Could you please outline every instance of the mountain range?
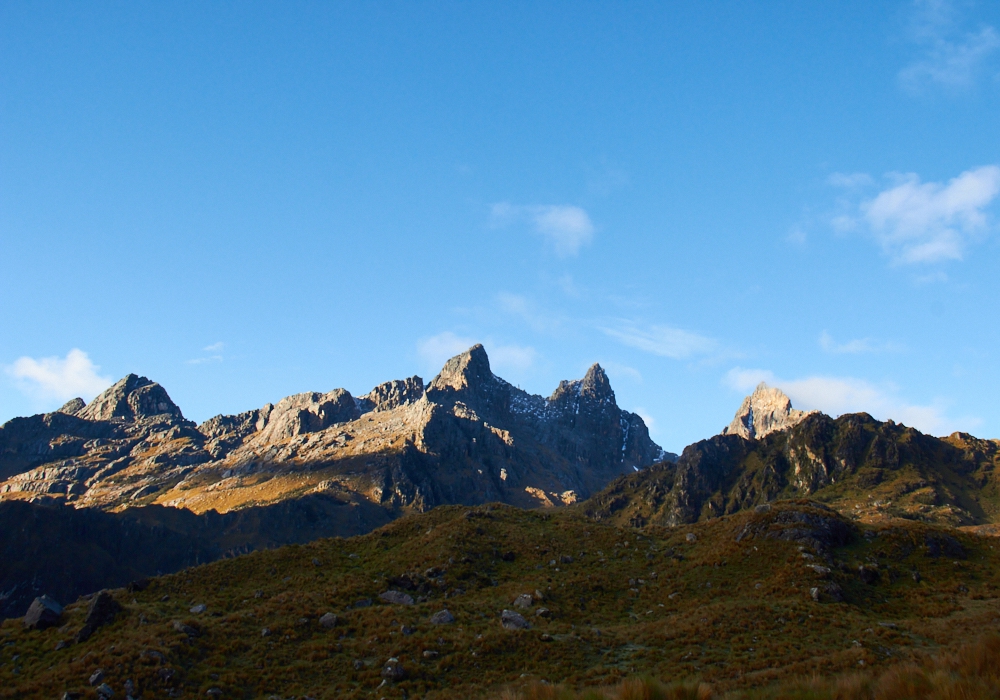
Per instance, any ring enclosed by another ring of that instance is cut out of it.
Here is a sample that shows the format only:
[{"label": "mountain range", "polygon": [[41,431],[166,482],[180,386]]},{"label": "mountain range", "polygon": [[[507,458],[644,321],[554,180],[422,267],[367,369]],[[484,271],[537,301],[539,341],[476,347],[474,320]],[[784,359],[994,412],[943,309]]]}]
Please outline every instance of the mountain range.
[{"label": "mountain range", "polygon": [[484,348],[478,345],[448,361],[427,385],[419,376],[387,382],[356,398],[344,389],[297,394],[240,414],[216,416],[199,425],[187,420],[160,384],[129,374],[88,404],[76,399],[56,412],[11,420],[0,428],[0,615],[19,616],[41,591],[63,599],[211,560],[324,537],[361,535],[400,517],[451,504],[470,506],[499,502],[526,509],[567,507],[590,519],[622,527],[677,526],[713,519],[787,498],[811,498],[855,520],[871,523],[899,518],[985,530],[1000,520],[1000,443],[959,433],[941,439],[863,414],[830,416],[796,410],[781,391],[762,384],[744,400],[730,424],[715,436],[688,446],[678,458],[654,444],[641,417],[620,408],[604,370],[595,363],[581,380],[563,381],[548,398],[526,393],[493,374]]}]

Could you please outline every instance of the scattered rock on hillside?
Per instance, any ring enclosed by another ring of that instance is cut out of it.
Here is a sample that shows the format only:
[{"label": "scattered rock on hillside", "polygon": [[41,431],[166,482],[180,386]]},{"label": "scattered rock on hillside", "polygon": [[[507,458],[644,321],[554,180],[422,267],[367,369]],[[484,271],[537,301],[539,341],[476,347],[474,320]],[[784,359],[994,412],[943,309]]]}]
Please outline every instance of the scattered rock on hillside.
[{"label": "scattered rock on hillside", "polygon": [[337,625],[338,619],[336,615],[328,612],[320,617],[318,623],[322,628],[327,629],[332,629]]},{"label": "scattered rock on hillside", "polygon": [[54,626],[60,622],[63,609],[56,601],[47,595],[44,595],[39,597],[35,598],[24,617],[23,622],[25,628],[39,630]]},{"label": "scattered rock on hillside", "polygon": [[116,616],[122,609],[120,604],[105,590],[101,590],[91,599],[84,625],[78,633],[77,638],[78,643],[86,640],[99,628],[113,621]]},{"label": "scattered rock on hillside", "polygon": [[514,600],[513,605],[519,608],[530,608],[533,602],[532,594],[521,594]]},{"label": "scattered rock on hillside", "polygon": [[530,629],[530,625],[524,617],[518,613],[510,610],[504,609],[501,614],[501,623],[505,630],[525,630]]},{"label": "scattered rock on hillside", "polygon": [[813,600],[817,602],[842,602],[844,599],[843,592],[840,586],[833,582],[828,581],[810,589],[810,594]]},{"label": "scattered rock on hillside", "polygon": [[88,681],[91,686],[95,686],[99,684],[103,681],[104,677],[104,673],[103,669],[96,669],[91,675],[88,680]]},{"label": "scattered rock on hillside", "polygon": [[450,624],[455,622],[455,618],[452,613],[446,609],[444,609],[431,616],[430,621],[433,624]]},{"label": "scattered rock on hillside", "polygon": [[384,602],[389,604],[410,605],[414,605],[414,600],[410,595],[394,590],[387,590],[379,595],[379,598]]},{"label": "scattered rock on hillside", "polygon": [[191,607],[189,611],[193,614],[199,614],[203,613],[207,610],[207,606],[204,604],[198,604]]},{"label": "scattered rock on hillside", "polygon": [[860,565],[858,571],[858,576],[863,583],[870,585],[876,584],[880,578],[880,574],[877,568],[870,566]]}]

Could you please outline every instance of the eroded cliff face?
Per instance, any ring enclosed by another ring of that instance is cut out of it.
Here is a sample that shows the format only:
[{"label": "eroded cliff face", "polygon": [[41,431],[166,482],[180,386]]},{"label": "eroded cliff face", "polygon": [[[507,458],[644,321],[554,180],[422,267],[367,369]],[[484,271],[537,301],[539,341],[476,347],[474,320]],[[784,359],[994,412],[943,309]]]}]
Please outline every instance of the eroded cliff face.
[{"label": "eroded cliff face", "polygon": [[186,420],[161,385],[130,374],[84,407],[73,401],[58,412],[9,422],[0,432],[0,498],[54,497],[76,505],[115,510],[152,503],[185,508],[198,513],[269,505],[315,493],[357,495],[395,514],[450,503],[476,504],[495,500],[523,506],[562,505],[590,496],[618,475],[648,466],[666,455],[651,440],[640,417],[620,409],[604,371],[595,364],[581,380],[562,382],[549,399],[525,393],[492,373],[486,351],[478,345],[450,360],[426,387],[419,377],[383,383],[359,398],[342,389],[298,394],[238,415],[217,416],[198,426]]}]

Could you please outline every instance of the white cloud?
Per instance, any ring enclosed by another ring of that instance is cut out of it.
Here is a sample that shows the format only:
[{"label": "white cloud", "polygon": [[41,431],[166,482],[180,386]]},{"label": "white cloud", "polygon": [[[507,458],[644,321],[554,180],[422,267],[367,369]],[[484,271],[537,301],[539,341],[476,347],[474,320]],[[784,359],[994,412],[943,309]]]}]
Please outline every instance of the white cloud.
[{"label": "white cloud", "polygon": [[213,352],[218,353],[223,351],[225,345],[223,342],[219,341],[203,348],[203,351],[208,352]]},{"label": "white cloud", "polygon": [[99,367],[92,362],[86,352],[78,349],[71,349],[64,358],[54,357],[36,359],[28,357],[21,357],[5,370],[8,375],[14,378],[20,389],[33,398],[40,401],[66,401],[80,396],[88,401],[112,384],[112,378],[98,375]]},{"label": "white cloud", "polygon": [[202,348],[204,352],[214,353],[210,356],[191,359],[186,361],[186,364],[197,365],[211,363],[222,362],[223,360],[222,352],[226,344],[220,341]]},{"label": "white cloud", "polygon": [[932,263],[950,259],[961,260],[968,245],[988,233],[991,228],[991,219],[988,209],[1000,193],[1000,166],[988,165],[964,172],[947,182],[922,182],[916,174],[894,175],[896,183],[869,200],[861,202],[857,207],[858,215],[841,214],[830,221],[838,231],[849,231],[864,225],[893,262],[899,264]]},{"label": "white cloud", "polygon": [[[742,392],[750,392],[761,380],[779,388],[789,396],[794,407],[803,410],[818,410],[834,417],[848,413],[865,412],[880,420],[891,419],[932,435],[944,435],[960,428],[944,414],[945,405],[941,402],[925,405],[912,404],[899,397],[895,388],[891,386],[880,387],[864,380],[848,377],[812,376],[794,380],[778,378],[771,371],[758,369],[746,369],[737,367],[729,371],[724,380],[729,387]],[[968,419],[966,423],[976,423],[975,419]],[[967,429],[972,426],[967,424],[963,427]]]},{"label": "white cloud", "polygon": [[837,343],[829,333],[824,330],[819,337],[819,345],[825,351],[834,354],[859,354],[866,353],[899,351],[900,347],[894,343],[882,342],[869,338],[853,339],[843,343]]},{"label": "white cloud", "polygon": [[981,73],[986,72],[989,60],[1000,47],[1000,35],[992,25],[982,25],[972,30],[963,29],[960,18],[953,4],[945,0],[917,0],[910,30],[910,39],[922,49],[922,55],[899,73],[900,84],[910,92],[918,92],[929,86],[935,85],[954,90],[970,88]]},{"label": "white cloud", "polygon": [[631,322],[623,321],[615,327],[599,327],[601,331],[627,345],[657,355],[679,360],[710,353],[717,349],[718,344],[712,339],[690,331],[663,325],[655,325],[640,327]]},{"label": "white cloud", "polygon": [[426,367],[433,371],[439,370],[447,360],[464,352],[481,341],[490,359],[491,367],[495,373],[505,370],[518,372],[526,370],[533,366],[538,356],[533,347],[510,344],[494,344],[488,340],[480,341],[470,337],[459,336],[452,332],[446,331],[418,342],[417,351]]},{"label": "white cloud", "polygon": [[556,330],[560,325],[560,320],[539,310],[535,304],[525,296],[501,291],[496,297],[498,307],[505,313],[519,318],[535,331],[540,332],[550,332]]},{"label": "white cloud", "polygon": [[576,256],[582,247],[592,241],[595,229],[590,217],[584,209],[571,205],[514,205],[505,202],[492,205],[491,216],[494,225],[503,226],[521,220],[526,220],[532,224],[536,232],[544,236],[560,257]]}]

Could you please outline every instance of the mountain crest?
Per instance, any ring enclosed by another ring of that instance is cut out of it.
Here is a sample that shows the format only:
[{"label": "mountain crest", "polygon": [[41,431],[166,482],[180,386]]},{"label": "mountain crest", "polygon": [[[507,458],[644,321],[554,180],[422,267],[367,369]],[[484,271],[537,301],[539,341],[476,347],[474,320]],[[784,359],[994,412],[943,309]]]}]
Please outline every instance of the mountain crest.
[{"label": "mountain crest", "polygon": [[771,387],[762,381],[755,389],[753,393],[745,398],[730,424],[721,431],[723,435],[731,434],[738,435],[746,439],[761,439],[770,434],[795,426],[814,411],[808,412],[794,409],[788,396],[778,388]]},{"label": "mountain crest", "polygon": [[75,415],[88,420],[133,420],[165,414],[179,418],[183,418],[181,411],[171,399],[163,387],[147,378],[130,373],[99,395],[83,408],[78,410]]}]

